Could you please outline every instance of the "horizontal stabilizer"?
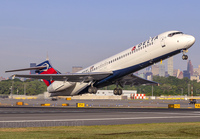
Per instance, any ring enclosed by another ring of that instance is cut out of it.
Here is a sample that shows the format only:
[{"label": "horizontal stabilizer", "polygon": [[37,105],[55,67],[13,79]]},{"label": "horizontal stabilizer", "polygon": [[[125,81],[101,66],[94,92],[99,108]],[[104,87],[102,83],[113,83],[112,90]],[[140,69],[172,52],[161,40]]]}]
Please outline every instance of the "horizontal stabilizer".
[{"label": "horizontal stabilizer", "polygon": [[9,72],[24,71],[29,70],[38,70],[48,67],[46,66],[41,66],[37,67],[34,67],[21,69],[11,70],[5,71],[6,73]]}]

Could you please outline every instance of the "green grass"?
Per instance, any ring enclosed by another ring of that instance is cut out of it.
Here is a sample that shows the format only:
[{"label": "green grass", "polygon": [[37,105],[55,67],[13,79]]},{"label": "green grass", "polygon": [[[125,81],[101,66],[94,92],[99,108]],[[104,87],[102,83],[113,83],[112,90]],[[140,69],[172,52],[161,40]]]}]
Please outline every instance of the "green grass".
[{"label": "green grass", "polygon": [[91,126],[80,126],[46,127],[38,127],[16,128],[0,128],[0,137],[1,139],[5,138],[18,139],[22,139],[26,138],[31,139],[57,139],[72,138],[76,139],[77,138],[81,138],[85,139],[92,138],[98,139],[98,138],[102,139],[107,138],[113,139],[120,138],[118,139],[125,138],[142,138],[140,139],[147,138],[177,138],[183,138],[200,139],[200,122],[195,122],[197,123],[169,123],[139,124],[125,125]]}]

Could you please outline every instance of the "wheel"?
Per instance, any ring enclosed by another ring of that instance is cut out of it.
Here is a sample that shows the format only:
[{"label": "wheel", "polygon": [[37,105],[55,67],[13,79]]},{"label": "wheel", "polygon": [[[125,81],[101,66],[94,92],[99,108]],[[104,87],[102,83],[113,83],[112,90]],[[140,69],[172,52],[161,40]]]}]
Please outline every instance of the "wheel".
[{"label": "wheel", "polygon": [[93,87],[93,94],[96,94],[97,92],[97,88],[95,87]]},{"label": "wheel", "polygon": [[122,89],[118,89],[118,95],[122,95]]},{"label": "wheel", "polygon": [[88,93],[92,94],[96,94],[97,90],[97,88],[95,87],[89,87],[88,89]]},{"label": "wheel", "polygon": [[188,58],[188,56],[184,54],[182,57],[183,60],[187,60]]},{"label": "wheel", "polygon": [[122,89],[116,88],[113,90],[114,95],[122,95]]},{"label": "wheel", "polygon": [[114,96],[115,95],[118,95],[118,89],[116,87],[113,91]]},{"label": "wheel", "polygon": [[93,90],[92,87],[89,87],[88,90],[89,93],[92,93]]},{"label": "wheel", "polygon": [[189,56],[185,55],[186,56],[185,60],[189,59],[188,58],[188,57]]},{"label": "wheel", "polygon": [[185,60],[185,55],[182,55],[182,59]]}]

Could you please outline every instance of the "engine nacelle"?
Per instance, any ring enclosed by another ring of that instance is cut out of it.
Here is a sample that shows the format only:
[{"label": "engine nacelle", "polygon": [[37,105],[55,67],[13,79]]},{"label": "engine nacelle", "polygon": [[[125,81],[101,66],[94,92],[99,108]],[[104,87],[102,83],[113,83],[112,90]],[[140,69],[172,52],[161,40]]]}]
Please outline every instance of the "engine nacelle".
[{"label": "engine nacelle", "polygon": [[51,85],[47,87],[47,91],[50,93],[53,93],[62,91],[68,88],[73,86],[74,85],[76,84],[73,82],[59,81],[54,81]]}]

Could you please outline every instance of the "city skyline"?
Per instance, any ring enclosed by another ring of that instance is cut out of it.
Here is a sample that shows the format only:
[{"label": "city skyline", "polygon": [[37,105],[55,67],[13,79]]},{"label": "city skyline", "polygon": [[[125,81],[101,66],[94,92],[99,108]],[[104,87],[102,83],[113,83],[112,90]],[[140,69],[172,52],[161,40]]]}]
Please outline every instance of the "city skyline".
[{"label": "city skyline", "polygon": [[[178,30],[184,33],[192,35],[196,38],[196,42],[189,50],[187,54],[192,61],[194,67],[198,67],[199,63],[199,47],[200,43],[198,39],[200,35],[198,31],[200,28],[199,24],[200,20],[199,14],[200,12],[198,5],[200,5],[200,1],[196,0],[192,1],[183,0],[181,1],[162,1],[156,0],[150,1],[140,0],[142,1],[126,0],[128,1],[114,0],[107,1],[105,0],[98,1],[87,0],[83,1],[79,0],[75,1],[62,1],[57,2],[49,0],[48,2],[44,1],[27,1],[23,0],[19,1],[9,0],[11,1],[2,1],[0,7],[1,22],[0,25],[1,32],[0,37],[1,50],[0,55],[0,75],[6,78],[12,75],[14,73],[3,73],[7,70],[29,67],[29,63],[39,63],[46,59],[46,53],[48,52],[50,60],[53,66],[62,73],[70,71],[72,66],[77,65],[85,68],[104,59],[116,54],[141,42],[146,40],[151,37],[169,30]],[[177,69],[185,70],[187,61],[182,60],[182,54],[178,54],[177,56],[174,56],[174,68]],[[162,62],[166,64],[166,60]]]},{"label": "city skyline", "polygon": [[[165,64],[161,61],[161,62],[148,67],[144,70],[139,71],[141,72],[136,72],[135,74],[141,77],[149,80],[153,80],[153,76],[159,76],[164,77],[173,76],[179,79],[182,79],[186,77],[191,80],[197,80],[197,82],[200,82],[200,65],[196,68],[193,66],[192,61],[188,59],[187,62],[187,68],[185,70],[175,69],[173,67],[173,58],[172,56],[169,60],[168,58],[168,62],[169,63]],[[173,71],[173,73],[171,76],[171,71]],[[168,70],[172,70],[170,71],[170,73]],[[166,66],[167,64],[167,67]],[[171,67],[168,67],[169,66]]]}]

